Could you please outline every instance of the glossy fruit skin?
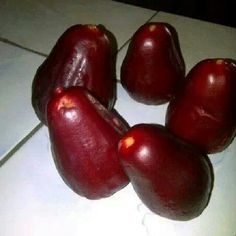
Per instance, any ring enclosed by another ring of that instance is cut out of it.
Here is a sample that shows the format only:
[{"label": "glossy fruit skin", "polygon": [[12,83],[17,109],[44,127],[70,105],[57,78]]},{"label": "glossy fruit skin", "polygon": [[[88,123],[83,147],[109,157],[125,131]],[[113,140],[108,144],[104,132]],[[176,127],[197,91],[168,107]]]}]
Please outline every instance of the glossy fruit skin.
[{"label": "glossy fruit skin", "polygon": [[166,125],[171,132],[183,139],[195,145],[203,151],[207,153],[214,153],[222,151],[231,143],[235,135],[236,131],[236,63],[231,59],[212,58],[203,60],[193,67],[187,76],[186,84],[175,100],[171,101],[168,107],[166,115]]},{"label": "glossy fruit skin", "polygon": [[52,95],[54,90],[58,87],[62,87],[67,88],[73,86],[81,86],[85,87],[105,106],[109,109],[113,107],[116,97],[116,89],[115,60],[117,48],[116,41],[112,34],[100,25],[74,25],[66,30],[61,36],[56,43],[49,55],[43,63],[38,69],[34,78],[32,86],[32,105],[39,119],[46,125],[46,106]]},{"label": "glossy fruit skin", "polygon": [[128,50],[121,67],[121,83],[131,97],[137,101],[146,104],[156,105],[165,103],[172,99],[184,81],[185,75],[185,64],[181,52],[177,33],[173,26],[162,22],[151,22],[141,26],[132,37]]},{"label": "glossy fruit skin", "polygon": [[132,127],[124,136],[119,143],[118,153],[123,167],[131,182],[135,191],[144,204],[153,212],[161,216],[174,220],[184,221],[192,219],[200,215],[208,203],[213,184],[213,174],[212,167],[207,156],[203,154],[188,144],[179,139],[169,132],[164,126],[152,124],[139,124]]},{"label": "glossy fruit skin", "polygon": [[89,199],[98,199],[108,197],[118,191],[129,183],[129,181],[122,168],[118,160],[117,147],[119,139],[128,129],[127,125],[110,111],[103,106],[89,93],[81,87],[72,87],[68,89],[57,89],[54,95],[48,104],[47,115],[52,152],[57,169],[66,184],[76,193]]}]

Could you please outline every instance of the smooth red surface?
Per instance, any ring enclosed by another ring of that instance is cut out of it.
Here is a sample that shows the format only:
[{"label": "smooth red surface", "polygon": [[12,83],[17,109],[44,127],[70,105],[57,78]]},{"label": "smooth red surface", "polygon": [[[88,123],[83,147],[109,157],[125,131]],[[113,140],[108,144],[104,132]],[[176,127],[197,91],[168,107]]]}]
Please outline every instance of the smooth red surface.
[{"label": "smooth red surface", "polygon": [[132,98],[140,102],[147,104],[162,104],[172,99],[184,81],[185,69],[184,61],[182,56],[176,30],[170,25],[166,23],[156,22],[151,22],[140,27],[136,32],[132,38],[126,55],[122,64],[121,71],[121,82],[124,87]]},{"label": "smooth red surface", "polygon": [[103,27],[99,25],[75,25],[66,30],[58,40],[48,57],[38,69],[34,78],[32,86],[32,104],[39,119],[46,125],[46,106],[52,95],[54,90],[58,87],[62,87],[67,88],[73,86],[84,86],[105,106],[109,109],[113,107],[116,97],[115,62],[115,57],[117,48],[115,38]]},{"label": "smooth red surface", "polygon": [[176,220],[189,220],[200,215],[208,203],[213,184],[213,171],[208,157],[202,154],[197,150],[168,132],[166,128],[160,125],[148,124],[139,124],[132,127],[123,137],[119,143],[119,157],[128,176],[136,192],[145,205],[152,211],[161,216]]},{"label": "smooth red surface", "polygon": [[90,199],[97,199],[107,197],[113,194],[128,184],[129,181],[122,168],[118,160],[117,148],[118,142],[122,135],[127,131],[128,127],[124,122],[103,106],[91,95],[82,88],[78,87],[74,87],[66,90],[62,89],[57,89],[55,94],[48,104],[47,114],[49,131],[52,151],[57,169],[65,182],[70,188],[80,195]]},{"label": "smooth red surface", "polygon": [[236,132],[236,66],[235,61],[228,59],[215,59],[207,59],[200,62],[194,66],[187,76],[186,85],[176,99],[170,102],[166,116],[166,125],[170,131],[185,140],[195,145],[203,151],[209,153],[215,153],[224,150],[232,141]]}]

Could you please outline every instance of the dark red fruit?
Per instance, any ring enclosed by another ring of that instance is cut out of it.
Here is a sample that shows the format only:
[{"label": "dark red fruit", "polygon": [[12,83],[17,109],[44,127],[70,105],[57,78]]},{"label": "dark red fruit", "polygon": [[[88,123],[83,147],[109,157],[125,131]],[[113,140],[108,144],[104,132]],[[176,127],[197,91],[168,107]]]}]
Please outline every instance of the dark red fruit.
[{"label": "dark red fruit", "polygon": [[73,87],[68,89],[57,89],[54,95],[48,104],[47,114],[49,131],[52,151],[57,169],[65,182],[70,188],[80,195],[90,199],[97,199],[107,197],[113,194],[128,184],[128,179],[123,170],[118,160],[117,146],[120,138],[127,130],[128,126],[124,122],[103,106],[83,88],[79,87]]},{"label": "dark red fruit", "polygon": [[176,99],[170,102],[166,116],[166,125],[170,131],[185,140],[195,145],[203,151],[207,153],[215,153],[224,150],[232,141],[236,132],[236,62],[230,59],[205,59],[194,66],[187,76],[186,85]]},{"label": "dark red fruit", "polygon": [[75,25],[66,30],[64,33],[59,39],[47,58],[38,69],[34,78],[32,88],[32,104],[39,119],[46,125],[46,106],[52,95],[54,90],[58,87],[62,87],[67,88],[73,86],[84,86],[105,106],[109,109],[112,108],[116,97],[115,62],[115,57],[117,48],[115,38],[103,27],[99,25]]},{"label": "dark red fruit", "polygon": [[161,216],[175,220],[183,221],[192,219],[200,215],[208,203],[213,184],[213,176],[212,167],[207,157],[189,145],[168,132],[166,128],[160,125],[148,124],[139,124],[131,128],[124,136],[119,143],[119,157],[128,176],[136,192],[145,205],[152,211]]},{"label": "dark red fruit", "polygon": [[185,72],[185,66],[180,49],[177,32],[172,26],[166,23],[151,22],[143,25],[137,31],[132,38],[126,55],[121,68],[121,82],[124,87],[132,98],[140,102],[147,104],[161,104],[167,102],[173,98],[178,90],[181,86],[184,80]]}]

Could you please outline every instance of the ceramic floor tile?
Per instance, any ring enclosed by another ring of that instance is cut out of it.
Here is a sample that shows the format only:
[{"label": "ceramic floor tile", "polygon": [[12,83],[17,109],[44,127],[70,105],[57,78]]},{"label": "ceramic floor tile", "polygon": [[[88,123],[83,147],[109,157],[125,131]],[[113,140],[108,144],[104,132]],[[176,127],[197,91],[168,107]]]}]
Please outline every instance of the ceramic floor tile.
[{"label": "ceramic floor tile", "polygon": [[1,94],[0,104],[0,161],[3,157],[3,156],[34,128],[39,122],[35,115],[31,106],[31,85],[34,74],[37,68],[44,58],[13,46],[0,42],[0,96]]},{"label": "ceramic floor tile", "polygon": [[122,46],[133,33],[139,25],[147,21],[155,12],[151,10],[144,9],[125,4],[121,4],[117,2],[106,0],[67,0],[69,1],[55,0],[49,1],[43,0],[37,1],[27,0],[23,1],[13,0],[2,0],[0,8],[0,21],[5,23],[0,25],[0,37],[6,38],[23,46],[48,54],[58,38],[69,26],[80,23],[83,24],[102,24],[116,36],[119,47]]},{"label": "ceramic floor tile", "polygon": [[165,121],[165,114],[167,106],[167,104],[162,105],[158,106],[150,105],[145,105],[134,101],[122,87],[120,83],[118,83],[117,90],[118,91],[117,96],[118,98],[115,105],[115,108],[119,113],[129,124],[131,126],[138,123],[158,123],[164,125]]},{"label": "ceramic floor tile", "polygon": [[[111,236],[126,235],[149,236],[163,235],[170,236],[210,236],[234,235],[236,231],[236,207],[235,203],[236,193],[235,178],[236,158],[236,139],[226,151],[220,154],[223,158],[220,163],[214,164],[215,174],[215,183],[210,203],[201,215],[196,219],[186,222],[171,221],[153,214],[140,202],[130,185],[111,197],[105,199],[93,201],[80,197],[74,193],[66,186],[57,172],[51,154],[47,128],[44,126],[10,159],[3,165],[0,171],[0,201],[5,204],[0,204],[0,235],[22,236],[29,235],[39,236],[44,235],[69,235],[74,236],[78,235],[89,236],[96,235]],[[163,123],[164,112],[167,105],[155,107],[139,104],[129,98],[125,91],[118,84],[118,100],[115,107],[123,117],[132,125],[139,122],[156,122]],[[211,156],[212,161],[215,156]]]},{"label": "ceramic floor tile", "polygon": [[203,59],[208,58],[220,57],[227,58],[236,58],[236,29],[229,27],[188,18],[167,13],[159,12],[152,20],[153,21],[165,22],[169,23],[175,27],[178,33],[181,49],[186,63],[186,67],[187,71],[193,67],[196,63]]},{"label": "ceramic floor tile", "polygon": [[14,236],[21,236],[32,235],[36,236],[47,235],[55,235],[62,236],[69,235],[74,236],[81,235],[85,236],[100,235],[108,236],[109,235],[119,236],[128,234],[141,236],[145,235],[145,229],[141,223],[142,218],[138,211],[139,200],[134,194],[130,185],[125,188],[111,197],[103,200],[88,200],[77,195],[66,186],[58,174],[54,165],[50,150],[47,128],[44,126],[10,159],[2,167],[0,171],[0,200],[4,202],[0,207],[0,235],[5,236],[9,235]]}]

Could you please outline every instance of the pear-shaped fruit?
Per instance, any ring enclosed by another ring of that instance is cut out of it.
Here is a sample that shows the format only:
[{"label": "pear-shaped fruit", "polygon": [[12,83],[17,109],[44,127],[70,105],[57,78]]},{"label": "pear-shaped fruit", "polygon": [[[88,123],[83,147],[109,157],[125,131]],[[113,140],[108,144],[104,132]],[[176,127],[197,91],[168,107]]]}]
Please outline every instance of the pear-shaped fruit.
[{"label": "pear-shaped fruit", "polygon": [[158,22],[151,22],[140,27],[132,37],[128,50],[121,67],[121,83],[131,97],[139,102],[147,104],[161,104],[167,102],[173,98],[178,90],[181,86],[184,80],[185,74],[185,64],[181,52],[177,33],[173,26],[166,23]]},{"label": "pear-shaped fruit", "polygon": [[146,206],[152,211],[161,216],[175,220],[183,221],[192,219],[200,215],[208,203],[212,189],[213,177],[212,167],[207,157],[191,146],[177,138],[166,130],[166,128],[160,125],[148,124],[139,124],[132,127],[124,136],[119,143],[119,157],[128,176],[137,194]]},{"label": "pear-shaped fruit", "polygon": [[120,137],[127,131],[128,127],[126,123],[104,107],[89,93],[83,87],[73,87],[66,89],[58,88],[48,104],[47,113],[47,118],[51,144],[51,148],[56,166],[61,176],[67,185],[78,194],[89,199],[97,199],[107,197],[113,194],[128,184],[129,180],[123,171],[118,159],[117,147]]},{"label": "pear-shaped fruit", "polygon": [[109,109],[112,108],[116,98],[115,59],[117,46],[114,36],[101,25],[74,25],[66,30],[59,39],[52,50],[49,55],[43,63],[38,69],[34,78],[32,86],[32,105],[39,119],[46,125],[46,106],[52,95],[54,90],[58,87],[62,87],[67,88],[73,86],[84,86],[105,106]]},{"label": "pear-shaped fruit", "polygon": [[230,59],[213,58],[203,60],[194,66],[188,74],[185,86],[175,100],[171,101],[167,110],[166,119],[166,125],[170,131],[185,140],[195,145],[203,151],[207,153],[214,153],[222,151],[231,143],[236,133],[236,64],[234,60]]}]

